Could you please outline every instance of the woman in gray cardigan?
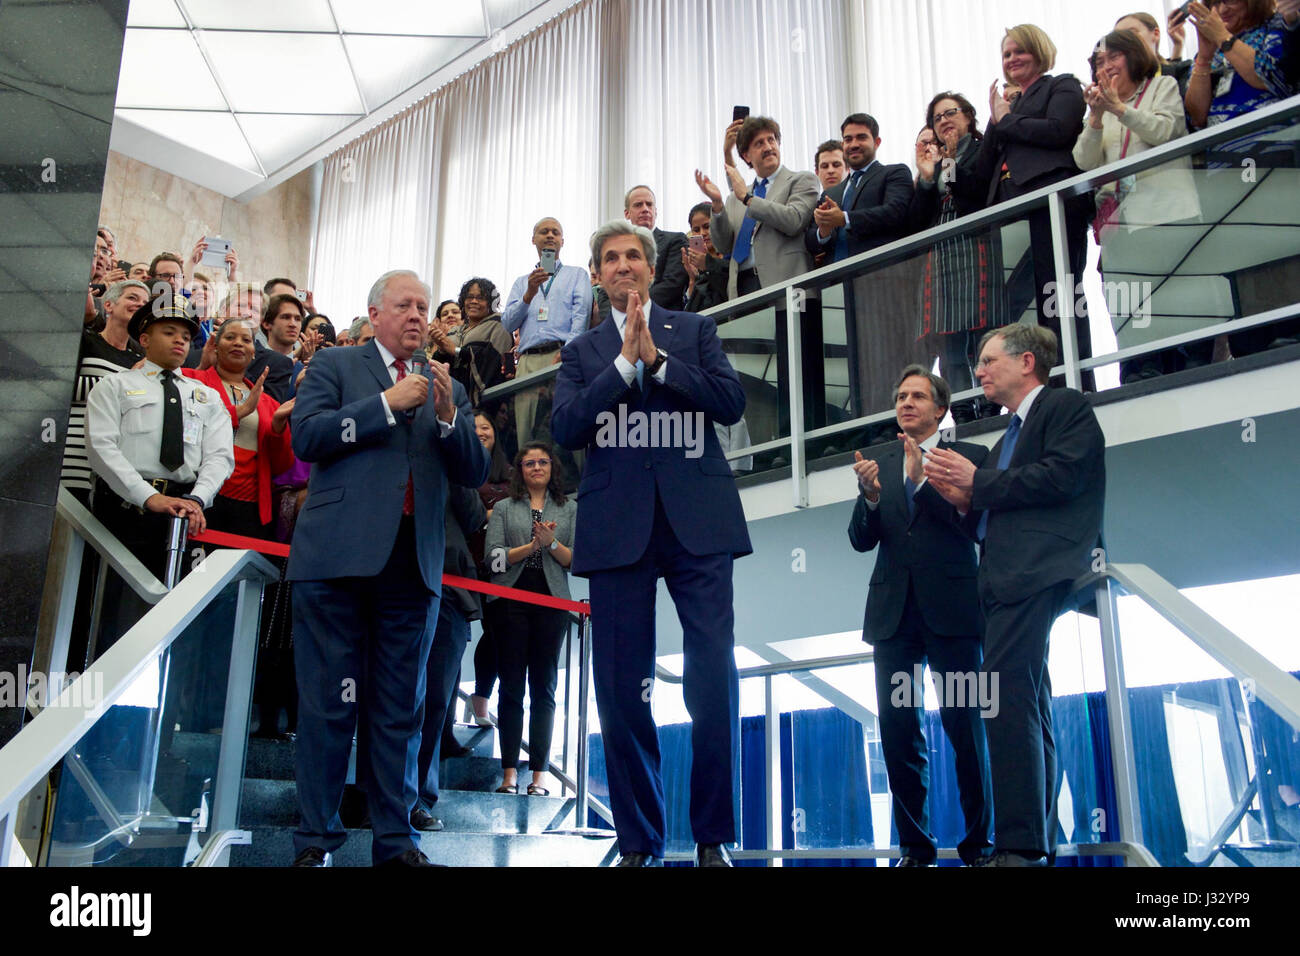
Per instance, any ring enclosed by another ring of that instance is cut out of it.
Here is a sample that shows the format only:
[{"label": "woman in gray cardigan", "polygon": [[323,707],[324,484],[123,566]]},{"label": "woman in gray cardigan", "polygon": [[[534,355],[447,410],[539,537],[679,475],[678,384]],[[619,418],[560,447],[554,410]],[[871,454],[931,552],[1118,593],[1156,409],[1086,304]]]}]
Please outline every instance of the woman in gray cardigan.
[{"label": "woman in gray cardigan", "polygon": [[[484,554],[497,584],[568,599],[568,571],[571,561],[577,502],[564,495],[551,447],[543,442],[529,442],[517,453],[509,496],[494,506],[488,525]],[[553,727],[559,651],[568,628],[569,612],[501,598],[488,598],[499,603],[494,626],[500,683],[498,721],[504,778],[498,793],[518,793],[517,768],[522,737],[524,684],[527,679],[530,699],[529,766],[532,776],[527,794],[547,796],[547,771]]]}]

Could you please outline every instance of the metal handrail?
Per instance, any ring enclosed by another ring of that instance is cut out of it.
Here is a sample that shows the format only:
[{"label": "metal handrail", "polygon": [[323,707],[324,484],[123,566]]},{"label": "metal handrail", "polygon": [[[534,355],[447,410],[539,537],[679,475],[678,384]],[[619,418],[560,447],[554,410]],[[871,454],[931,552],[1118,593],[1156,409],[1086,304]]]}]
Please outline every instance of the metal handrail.
[{"label": "metal handrail", "polygon": [[[249,636],[249,647],[232,649],[232,668],[235,657],[246,659],[251,679],[251,659],[256,639],[256,605],[244,591],[251,584],[277,581],[278,573],[262,556],[250,551],[223,550],[206,557],[201,569],[158,597],[155,592],[161,585],[133,558],[127,561],[123,548],[78,501],[61,488],[56,516],[71,525],[81,537],[123,574],[137,594],[154,606],[75,680],[65,685],[55,699],[0,749],[0,867],[7,863],[10,836],[19,802],[33,789],[153,662],[157,661],[228,585],[238,582],[242,585],[235,616]],[[238,788],[230,779],[232,773],[242,772],[242,760],[239,768],[225,768],[218,783],[226,802],[238,800]],[[247,713],[248,701],[228,703],[227,714]]]},{"label": "metal handrail", "polygon": [[[756,307],[783,302],[789,289],[818,289],[838,284],[922,252],[944,240],[987,229],[1018,218],[1045,205],[1054,196],[1075,196],[1116,179],[1143,172],[1173,160],[1201,153],[1210,147],[1300,116],[1300,94],[1220,124],[1207,128],[1027,194],[907,236],[890,243],[763,288],[699,313],[713,319],[719,326],[752,313]],[[549,367],[525,377],[485,389],[481,399],[498,400],[548,381],[556,376],[559,368]],[[1090,358],[1088,368],[1170,347],[1166,340],[1162,339],[1124,350],[1125,355],[1114,353]],[[1206,337],[1194,332],[1178,335],[1180,342]],[[1234,330],[1246,329],[1241,320],[1234,320]],[[1259,324],[1269,321],[1260,316]]]},{"label": "metal handrail", "polygon": [[[1300,731],[1300,682],[1254,649],[1145,564],[1106,564],[1101,570],[1085,574],[1073,581],[1072,594],[1094,591],[1101,628],[1102,648],[1120,841],[1102,844],[1065,844],[1057,847],[1058,855],[1121,855],[1137,866],[1159,865],[1143,843],[1130,716],[1119,642],[1115,584],[1146,603],[1240,680],[1250,681],[1254,695]],[[775,802],[779,799],[777,731],[777,711],[772,698],[772,679],[779,676],[872,662],[872,652],[852,654],[765,664],[738,670],[739,679],[764,677],[767,687],[766,737],[769,847],[779,840]],[[896,858],[899,850],[843,846],[789,850],[743,850],[732,852],[736,859],[763,859],[774,865],[785,859]],[[679,685],[683,679],[656,663],[656,680]],[[686,861],[693,857],[684,854],[669,854],[665,859]],[[939,856],[956,858],[956,849],[944,848]]]}]

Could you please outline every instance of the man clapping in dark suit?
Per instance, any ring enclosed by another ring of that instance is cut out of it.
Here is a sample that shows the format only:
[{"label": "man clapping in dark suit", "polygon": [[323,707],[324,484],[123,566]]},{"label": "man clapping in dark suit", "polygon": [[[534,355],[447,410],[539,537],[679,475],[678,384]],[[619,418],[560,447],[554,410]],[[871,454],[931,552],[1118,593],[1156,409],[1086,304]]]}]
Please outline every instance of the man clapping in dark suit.
[{"label": "man clapping in dark suit", "polygon": [[649,186],[639,185],[631,188],[625,195],[624,217],[633,224],[651,230],[658,254],[654,263],[654,279],[649,298],[663,308],[676,311],[682,309],[686,296],[689,278],[682,260],[682,251],[687,247],[687,237],[682,233],[657,229],[657,199]]},{"label": "man clapping in dark suit", "polygon": [[[866,113],[848,115],[841,127],[845,157],[849,168],[847,178],[821,196],[803,240],[810,255],[827,253],[826,262],[837,262],[887,244],[910,233],[908,213],[914,189],[910,170],[903,164],[885,165],[876,158],[881,141],[877,120]],[[901,263],[846,283],[845,314],[853,317],[846,329],[850,360],[850,389],[857,415],[883,411],[892,400],[887,387],[896,369],[921,356],[915,346],[914,312],[916,280],[908,263]]]},{"label": "man clapping in dark suit", "polygon": [[711,318],[647,305],[656,252],[651,232],[619,219],[603,225],[592,237],[592,253],[612,306],[611,318],[566,345],[555,387],[551,429],[558,442],[572,450],[587,448],[588,460],[579,490],[572,571],[589,578],[596,696],[600,714],[611,801],[623,867],[656,865],[665,854],[666,820],[658,738],[648,692],[655,674],[655,602],[658,577],[664,578],[683,628],[683,696],[693,724],[689,816],[700,866],[730,866],[726,845],[736,840],[732,781],[738,745],[738,679],[734,661],[733,560],[752,551],[739,495],[713,426],[739,422],[746,400],[737,374],[728,362]]},{"label": "man clapping in dark suit", "polygon": [[1044,387],[1057,355],[1056,335],[1043,327],[1015,324],[986,333],[981,342],[977,376],[987,398],[1009,409],[1008,428],[980,467],[952,450],[934,449],[924,463],[928,483],[967,516],[967,525],[982,543],[979,589],[985,624],[983,671],[999,677],[999,707],[986,723],[994,795],[996,866],[1043,866],[1053,854],[1056,834],[1056,766],[1047,647],[1053,622],[1068,606],[1074,578],[1086,572],[1100,536],[1105,490],[1105,439],[1089,401],[1074,389]]},{"label": "man clapping in dark suit", "polygon": [[294,837],[297,866],[329,866],[331,853],[347,839],[338,814],[359,712],[368,744],[367,792],[373,825],[372,860],[377,865],[429,866],[409,817],[417,797],[417,766],[426,669],[442,587],[448,481],[475,488],[486,480],[490,462],[476,435],[467,395],[442,363],[426,363],[422,349],[428,324],[429,290],[413,272],[395,270],[380,277],[371,289],[367,305],[375,336],[366,346],[318,352],[298,394],[292,420],[294,453],[312,464],[307,500],[297,521],[287,575],[294,584],[294,652],[300,702],[295,774],[302,821]]},{"label": "man clapping in dark suit", "polygon": [[975,549],[954,506],[938,494],[923,472],[923,452],[943,447],[979,466],[988,452],[982,445],[941,442],[938,427],[947,410],[950,393],[947,383],[918,364],[903,369],[894,392],[901,443],[887,445],[871,460],[856,452],[854,468],[860,491],[848,531],[854,550],[864,552],[879,548],[867,600],[862,639],[873,645],[880,733],[901,852],[900,866],[930,866],[936,858],[937,843],[929,828],[927,794],[928,773],[927,749],[921,726],[924,693],[919,677],[928,659],[939,699],[941,720],[955,753],[959,792],[967,830],[957,849],[968,865],[981,865],[991,844],[992,805],[986,742],[980,707],[990,701],[976,690],[981,659]]}]

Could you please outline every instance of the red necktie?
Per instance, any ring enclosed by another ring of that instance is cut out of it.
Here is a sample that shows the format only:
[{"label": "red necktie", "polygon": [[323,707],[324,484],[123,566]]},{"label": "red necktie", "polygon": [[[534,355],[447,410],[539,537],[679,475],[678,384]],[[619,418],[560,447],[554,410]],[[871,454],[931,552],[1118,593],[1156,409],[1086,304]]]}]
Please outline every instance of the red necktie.
[{"label": "red necktie", "polygon": [[[413,516],[414,512],[413,477],[408,473],[408,482],[407,482],[402,512],[406,516]],[[399,382],[406,377],[407,373],[405,363],[399,359],[395,359],[396,375],[396,380]]]}]

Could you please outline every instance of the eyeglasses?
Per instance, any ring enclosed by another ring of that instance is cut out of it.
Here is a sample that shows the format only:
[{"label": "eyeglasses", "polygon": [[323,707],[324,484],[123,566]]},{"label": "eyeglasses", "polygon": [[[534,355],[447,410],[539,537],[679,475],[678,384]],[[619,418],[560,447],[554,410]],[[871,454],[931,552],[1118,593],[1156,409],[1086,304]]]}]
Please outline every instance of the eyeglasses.
[{"label": "eyeglasses", "polygon": [[949,119],[962,112],[961,108],[951,108],[940,113],[933,114],[932,123],[937,125],[941,120]]},{"label": "eyeglasses", "polygon": [[530,460],[525,460],[520,464],[525,468],[543,468],[548,467],[552,464],[550,459],[534,459]]},{"label": "eyeglasses", "polygon": [[475,293],[471,293],[464,296],[466,302],[474,300],[487,302],[488,301],[485,295]]}]

